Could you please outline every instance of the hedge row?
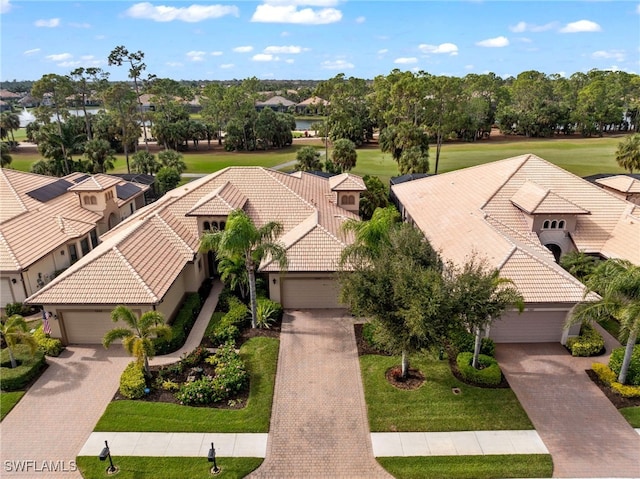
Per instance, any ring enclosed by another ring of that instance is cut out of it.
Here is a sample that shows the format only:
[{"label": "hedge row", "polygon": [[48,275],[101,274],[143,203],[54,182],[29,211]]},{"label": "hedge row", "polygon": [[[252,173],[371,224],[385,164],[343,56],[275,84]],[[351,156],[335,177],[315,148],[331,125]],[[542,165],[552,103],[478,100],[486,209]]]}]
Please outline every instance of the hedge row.
[{"label": "hedge row", "polygon": [[580,335],[576,337],[572,337],[567,340],[566,346],[571,352],[572,356],[579,357],[587,357],[601,354],[605,348],[605,341],[601,334],[592,326],[586,323],[581,326]]},{"label": "hedge row", "polygon": [[592,370],[596,373],[600,380],[614,391],[623,397],[628,398],[633,398],[640,397],[640,386],[626,385],[617,382],[617,374],[612,369],[605,365],[600,363],[592,363]]},{"label": "hedge row", "polygon": [[[451,345],[457,353],[466,352],[473,352],[475,347],[475,335],[465,331],[459,331],[453,334],[452,334],[449,340]],[[495,356],[495,343],[491,338],[483,337],[481,343],[480,354],[493,357]]]},{"label": "hedge row", "polygon": [[[14,354],[20,365],[15,368],[7,367],[0,367],[0,389],[7,391],[13,391],[22,389],[34,378],[39,374],[46,364],[44,352],[38,350],[32,355],[28,347],[24,345],[17,345],[14,349]],[[8,349],[4,348],[0,356],[2,365],[10,362]]]},{"label": "hedge row", "polygon": [[496,360],[488,355],[479,354],[479,361],[480,369],[476,369],[471,365],[473,357],[473,353],[469,352],[463,352],[458,354],[456,360],[459,372],[464,380],[472,383],[490,386],[496,386],[502,382],[502,375],[501,370]]},{"label": "hedge row", "polygon": [[217,324],[209,332],[208,337],[213,345],[220,345],[229,342],[235,343],[240,334],[241,329],[246,323],[250,315],[249,308],[236,297],[230,296],[226,300],[228,307],[228,311],[222,316]]},{"label": "hedge row", "polygon": [[201,299],[199,293],[191,293],[186,298],[181,308],[171,326],[172,334],[170,340],[159,338],[153,340],[154,343],[155,353],[161,355],[173,352],[183,346],[196,320],[201,308]]}]

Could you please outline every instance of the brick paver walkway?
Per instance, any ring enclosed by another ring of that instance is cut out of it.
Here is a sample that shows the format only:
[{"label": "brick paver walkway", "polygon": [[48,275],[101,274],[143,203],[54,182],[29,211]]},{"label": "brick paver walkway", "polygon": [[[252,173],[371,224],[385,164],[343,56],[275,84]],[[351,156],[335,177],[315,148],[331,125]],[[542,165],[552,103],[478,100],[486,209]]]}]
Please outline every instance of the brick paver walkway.
[{"label": "brick paver walkway", "polygon": [[607,358],[574,358],[558,343],[538,344],[499,344],[496,351],[497,358],[510,384],[553,458],[554,477],[571,478],[615,477],[640,478],[640,437],[624,419],[601,391],[588,377],[584,370],[589,369],[593,361],[607,363]]},{"label": "brick paver walkway", "polygon": [[267,457],[262,466],[248,477],[255,478],[364,478],[391,478],[378,464],[373,456],[352,320],[350,316],[336,310],[312,311],[298,311],[287,313],[283,321],[273,409],[267,448]]}]

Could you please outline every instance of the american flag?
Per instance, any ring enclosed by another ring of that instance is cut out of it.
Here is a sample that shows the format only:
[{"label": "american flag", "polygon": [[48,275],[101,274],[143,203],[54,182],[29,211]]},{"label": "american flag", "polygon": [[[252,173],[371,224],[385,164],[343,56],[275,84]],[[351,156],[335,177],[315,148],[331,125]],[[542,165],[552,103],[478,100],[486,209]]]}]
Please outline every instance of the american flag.
[{"label": "american flag", "polygon": [[51,315],[48,311],[47,313],[43,308],[42,312],[43,322],[43,332],[48,335],[51,334],[51,328],[49,322]]}]

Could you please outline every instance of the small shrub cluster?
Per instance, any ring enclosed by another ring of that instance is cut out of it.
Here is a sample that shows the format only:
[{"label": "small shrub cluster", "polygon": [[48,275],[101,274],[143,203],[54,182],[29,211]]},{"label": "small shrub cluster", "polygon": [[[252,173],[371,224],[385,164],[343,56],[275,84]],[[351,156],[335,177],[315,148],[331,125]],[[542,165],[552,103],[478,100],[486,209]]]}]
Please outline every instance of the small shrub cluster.
[{"label": "small shrub cluster", "polygon": [[[632,354],[631,359],[626,378],[627,385],[640,386],[640,345],[635,345]],[[625,353],[625,346],[613,350],[608,364],[612,371],[617,375],[620,373]]]},{"label": "small shrub cluster", "polygon": [[59,356],[64,349],[62,342],[58,339],[54,338],[50,338],[47,334],[44,333],[42,324],[33,332],[33,336],[38,344],[38,348],[47,356],[51,356],[55,357]]},{"label": "small shrub cluster", "polygon": [[[451,335],[449,339],[450,341],[450,345],[456,353],[469,352],[473,352],[475,345],[475,335],[466,331],[460,330]],[[483,337],[481,343],[480,354],[492,357],[495,357],[495,342],[490,338]]]},{"label": "small shrub cluster", "polygon": [[256,319],[257,327],[262,328],[269,329],[272,323],[281,321],[284,311],[280,303],[270,300],[270,299],[261,297],[257,299],[257,311]]},{"label": "small shrub cluster", "polygon": [[5,307],[5,313],[8,318],[14,315],[24,315],[28,312],[28,308],[27,308],[20,302],[13,303],[8,303]]},{"label": "small shrub cluster", "polygon": [[388,352],[385,348],[385,346],[383,342],[377,340],[376,333],[376,325],[372,323],[368,322],[363,324],[362,332],[362,336],[365,342],[371,347],[379,351]]},{"label": "small shrub cluster", "polygon": [[473,357],[473,353],[469,352],[463,352],[458,354],[456,360],[459,371],[464,380],[472,383],[490,386],[496,386],[500,384],[502,380],[502,375],[501,370],[496,360],[488,355],[479,354],[479,361],[480,369],[475,369],[471,364]]},{"label": "small shrub cluster", "polygon": [[571,352],[572,356],[579,357],[586,357],[593,356],[603,353],[605,346],[605,341],[601,334],[592,326],[586,323],[582,325],[579,336],[570,338],[567,341],[566,346]]},{"label": "small shrub cluster", "polygon": [[154,343],[155,353],[161,355],[170,353],[179,349],[185,342],[192,327],[196,320],[201,308],[201,303],[200,296],[196,293],[192,293],[187,296],[181,308],[171,326],[172,334],[170,340],[159,338],[153,340]]},{"label": "small shrub cluster", "polygon": [[245,324],[249,316],[249,308],[236,297],[230,296],[227,298],[228,310],[216,325],[212,329],[209,333],[209,339],[213,345],[217,345],[224,344],[228,342],[235,342],[239,336],[241,327]]},{"label": "small shrub cluster", "polygon": [[22,389],[34,378],[39,374],[46,364],[44,353],[38,350],[32,355],[28,347],[24,345],[17,345],[14,349],[14,355],[19,364],[15,369],[10,367],[8,350],[6,348],[2,350],[2,354],[0,355],[2,367],[0,367],[0,389],[7,391],[13,391]]},{"label": "small shrub cluster", "polygon": [[624,385],[618,382],[617,381],[617,374],[612,369],[605,365],[600,363],[592,363],[592,369],[601,381],[622,397],[629,398],[635,398],[640,397],[640,386],[628,385]]},{"label": "small shrub cluster", "polygon": [[206,358],[210,356],[209,351],[205,348],[200,346],[194,349],[194,350],[187,354],[186,353],[182,356],[180,361],[183,367],[193,367],[198,365],[203,362]]},{"label": "small shrub cluster", "polygon": [[145,380],[143,368],[141,364],[135,361],[129,363],[123,372],[120,378],[120,383],[119,390],[121,395],[130,399],[137,399],[142,397],[145,393],[146,382]]}]

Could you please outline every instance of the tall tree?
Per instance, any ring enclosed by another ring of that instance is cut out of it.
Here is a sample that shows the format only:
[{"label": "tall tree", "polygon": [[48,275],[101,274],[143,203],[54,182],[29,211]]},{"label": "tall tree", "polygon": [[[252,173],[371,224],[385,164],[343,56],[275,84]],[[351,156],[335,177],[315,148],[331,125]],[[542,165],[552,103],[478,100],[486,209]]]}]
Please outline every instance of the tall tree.
[{"label": "tall tree", "polygon": [[0,128],[2,132],[1,137],[5,138],[7,131],[11,136],[11,143],[12,147],[16,144],[15,140],[14,131],[20,130],[20,120],[19,116],[15,112],[9,111],[4,111],[0,116]]},{"label": "tall tree", "polygon": [[131,172],[129,161],[129,145],[132,143],[136,144],[139,136],[138,126],[132,120],[137,112],[137,107],[136,94],[124,83],[116,83],[103,92],[103,97],[106,108],[112,111],[116,117],[121,131],[120,136],[120,141],[123,146],[128,173]]},{"label": "tall tree", "polygon": [[[619,339],[623,342],[626,340],[625,354],[618,378],[618,382],[625,384],[628,371],[634,347],[640,331],[640,267],[635,265],[628,261],[617,259],[609,259],[599,264],[586,281],[585,301],[578,305],[567,322],[568,326],[585,321],[589,322],[612,317],[619,321],[621,327]],[[599,300],[593,300],[592,292],[596,292],[600,296]]]},{"label": "tall tree", "polygon": [[365,175],[363,180],[367,189],[361,193],[359,209],[359,214],[363,220],[370,220],[377,208],[385,208],[390,205],[389,196],[389,188],[376,176]]},{"label": "tall tree", "polygon": [[633,174],[633,170],[640,171],[640,134],[637,133],[627,137],[619,143],[616,152],[616,161],[618,165]]},{"label": "tall tree", "polygon": [[421,173],[426,173],[429,169],[429,149],[428,136],[423,129],[408,122],[402,122],[394,126],[389,126],[381,131],[379,137],[379,144],[381,151],[391,153],[392,157],[398,164],[400,174]]},{"label": "tall tree", "polygon": [[154,155],[146,151],[138,151],[132,155],[132,170],[138,173],[142,174],[155,175],[162,166],[156,159]]},{"label": "tall tree", "polygon": [[344,249],[341,258],[341,263],[367,261],[380,255],[383,248],[387,248],[390,246],[391,231],[400,226],[400,214],[394,206],[388,206],[384,208],[377,208],[372,214],[371,219],[364,221],[349,219],[343,223],[342,229],[346,233],[354,233],[354,241]]},{"label": "tall tree", "polygon": [[76,103],[80,105],[82,109],[86,127],[87,136],[87,140],[93,140],[92,129],[88,112],[86,107],[89,100],[95,93],[94,89],[103,89],[107,87],[107,81],[109,74],[96,67],[90,67],[88,68],[80,67],[75,69],[70,73],[70,77],[73,82],[73,86],[76,98]]},{"label": "tall tree", "polygon": [[61,124],[57,129],[54,124],[45,125],[40,129],[37,136],[38,150],[45,158],[55,163],[55,172],[56,176],[62,176],[78,170],[77,166],[73,161],[73,155],[83,153],[86,139],[84,132],[79,132],[73,122],[66,122]]},{"label": "tall tree", "polygon": [[320,160],[320,153],[312,146],[307,145],[297,150],[296,154],[296,158],[297,162],[294,168],[298,171],[322,171],[322,163]]},{"label": "tall tree", "polygon": [[158,337],[170,340],[172,332],[171,328],[165,324],[164,318],[161,313],[154,311],[148,311],[144,313],[139,317],[129,308],[123,305],[119,305],[111,313],[111,318],[113,322],[123,321],[127,326],[115,328],[107,332],[103,338],[103,344],[106,349],[116,340],[120,339],[126,351],[137,358],[138,362],[143,366],[146,375],[150,377],[149,359],[154,357],[155,353],[153,338]]},{"label": "tall tree", "polygon": [[165,150],[158,153],[158,159],[161,165],[164,167],[174,168],[181,175],[187,168],[183,155],[178,152],[174,150]]},{"label": "tall tree", "polygon": [[239,256],[243,257],[248,276],[252,319],[252,327],[257,328],[257,319],[256,312],[257,304],[255,278],[256,270],[264,258],[268,255],[284,270],[287,266],[286,250],[277,240],[283,230],[282,224],[277,222],[269,222],[259,227],[255,225],[249,216],[243,210],[235,210],[229,214],[225,230],[203,234],[199,248],[201,252],[214,251],[219,260]]},{"label": "tall tree", "polygon": [[349,171],[356,166],[357,157],[356,146],[351,140],[345,139],[338,139],[333,143],[332,157],[332,161],[338,168],[340,172]]},{"label": "tall tree", "polygon": [[9,148],[4,142],[0,144],[0,151],[1,155],[0,160],[0,167],[4,168],[4,167],[9,167],[12,161],[12,157]]},{"label": "tall tree", "polygon": [[19,344],[23,344],[29,347],[32,354],[34,353],[37,348],[37,343],[34,337],[29,332],[28,326],[24,318],[19,315],[13,315],[10,317],[0,321],[0,336],[5,343],[9,354],[11,368],[17,367],[17,362],[15,356],[15,347]]},{"label": "tall tree", "polygon": [[105,173],[109,170],[113,169],[116,158],[112,149],[108,141],[101,139],[93,139],[88,141],[84,145],[84,154],[91,163],[92,167],[92,173]]}]

